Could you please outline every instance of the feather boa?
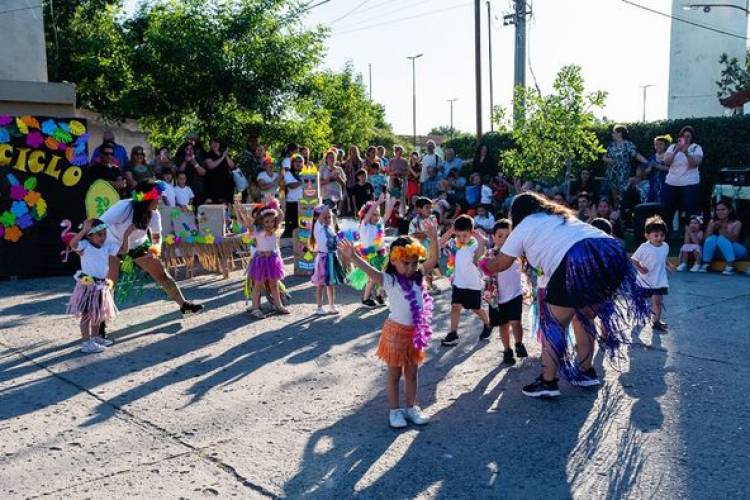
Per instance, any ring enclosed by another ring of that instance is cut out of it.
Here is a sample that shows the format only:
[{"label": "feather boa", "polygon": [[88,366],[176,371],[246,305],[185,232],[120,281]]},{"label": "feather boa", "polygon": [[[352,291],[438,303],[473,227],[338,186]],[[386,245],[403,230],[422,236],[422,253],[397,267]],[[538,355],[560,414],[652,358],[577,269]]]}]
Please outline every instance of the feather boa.
[{"label": "feather boa", "polygon": [[[395,277],[407,301],[409,302],[414,330],[413,337],[413,344],[416,349],[425,349],[429,344],[433,332],[431,327],[430,320],[433,309],[433,300],[423,285],[422,276],[420,271],[414,279],[410,279],[396,272]],[[416,294],[415,284],[417,284],[422,294],[422,306],[420,307]]]}]

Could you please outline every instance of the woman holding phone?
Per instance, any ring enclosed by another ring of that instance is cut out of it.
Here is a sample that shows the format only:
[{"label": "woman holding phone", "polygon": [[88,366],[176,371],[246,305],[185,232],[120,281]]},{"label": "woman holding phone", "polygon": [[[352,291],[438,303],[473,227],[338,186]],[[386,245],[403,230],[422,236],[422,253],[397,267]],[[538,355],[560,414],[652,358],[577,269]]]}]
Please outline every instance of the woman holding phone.
[{"label": "woman holding phone", "polygon": [[688,218],[693,215],[700,215],[700,177],[699,168],[703,158],[703,150],[695,141],[695,130],[690,126],[686,126],[681,129],[677,143],[670,145],[664,155],[663,161],[669,169],[666,176],[662,194],[665,210],[666,220],[668,227],[672,226],[675,212],[683,210]]}]

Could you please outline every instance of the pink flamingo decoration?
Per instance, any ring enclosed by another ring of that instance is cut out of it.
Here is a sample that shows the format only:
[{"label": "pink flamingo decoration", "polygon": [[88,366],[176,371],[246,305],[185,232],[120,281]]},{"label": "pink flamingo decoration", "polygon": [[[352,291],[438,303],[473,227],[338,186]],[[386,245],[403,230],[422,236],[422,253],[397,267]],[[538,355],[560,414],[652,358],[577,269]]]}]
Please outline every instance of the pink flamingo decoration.
[{"label": "pink flamingo decoration", "polygon": [[63,229],[60,235],[62,241],[65,247],[65,249],[60,252],[62,258],[62,262],[67,263],[69,255],[71,251],[69,244],[73,238],[75,234],[71,231],[72,223],[69,219],[65,219],[61,221],[60,225]]}]

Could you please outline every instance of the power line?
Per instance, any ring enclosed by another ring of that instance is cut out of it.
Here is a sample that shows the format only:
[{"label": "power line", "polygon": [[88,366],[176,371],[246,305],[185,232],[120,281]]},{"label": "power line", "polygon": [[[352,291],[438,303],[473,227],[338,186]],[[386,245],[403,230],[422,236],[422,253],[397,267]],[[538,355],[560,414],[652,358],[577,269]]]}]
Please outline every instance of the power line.
[{"label": "power line", "polygon": [[350,15],[355,12],[361,7],[365,5],[365,4],[369,2],[369,0],[364,0],[358,4],[352,9],[339,17],[329,22],[328,24],[334,24],[344,19]]},{"label": "power line", "polygon": [[670,14],[627,0],[622,0],[622,2],[652,13],[678,21],[700,28],[708,30],[717,33],[740,39],[747,41],[748,37],[734,33],[728,32],[715,27],[695,22]]},{"label": "power line", "polygon": [[365,13],[369,12],[381,6],[392,3],[398,0],[385,0],[383,2],[368,6],[367,8],[359,10],[358,14],[356,15],[361,15]]},{"label": "power line", "polygon": [[[424,0],[418,1],[407,6],[400,6],[393,9],[389,9],[381,12],[371,13],[374,10],[395,0],[387,0],[379,4],[372,5],[357,12],[354,17],[358,19],[361,22],[365,22],[372,21],[371,17],[374,16],[382,17],[398,13],[403,13],[425,3],[435,3],[435,0]],[[354,23],[359,22],[355,20]]]},{"label": "power line", "polygon": [[303,6],[301,11],[297,15],[301,15],[306,13],[313,9],[330,2],[332,0],[322,0],[314,4],[312,0]]},{"label": "power line", "polygon": [[540,86],[539,85],[533,68],[531,54],[531,50],[532,30],[535,25],[535,11],[533,7],[533,3],[529,2],[529,9],[531,13],[530,17],[531,23],[529,23],[529,31],[527,41],[527,59],[529,70],[533,79],[536,90],[541,94]]},{"label": "power line", "polygon": [[332,34],[331,37],[349,34],[374,28],[386,25],[398,23],[412,19],[426,17],[452,10],[460,8],[464,8],[472,4],[469,3],[463,3],[463,4],[445,8],[425,13],[420,13],[415,15],[394,19],[379,23],[374,24],[351,30],[338,32]]}]

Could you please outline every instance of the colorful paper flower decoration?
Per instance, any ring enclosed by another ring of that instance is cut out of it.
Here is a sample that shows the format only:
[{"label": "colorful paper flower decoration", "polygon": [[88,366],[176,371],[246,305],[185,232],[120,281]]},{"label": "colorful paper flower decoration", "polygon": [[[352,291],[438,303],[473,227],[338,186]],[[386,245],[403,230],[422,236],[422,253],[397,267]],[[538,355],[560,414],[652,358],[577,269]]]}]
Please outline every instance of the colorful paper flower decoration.
[{"label": "colorful paper flower decoration", "polygon": [[35,177],[27,178],[22,185],[13,174],[7,174],[7,179],[10,186],[10,197],[12,201],[11,206],[0,214],[0,224],[2,228],[2,237],[6,240],[14,243],[20,240],[24,231],[31,228],[35,222],[45,218],[47,211],[47,204],[41,194],[35,190],[37,182]]}]

